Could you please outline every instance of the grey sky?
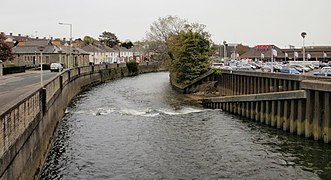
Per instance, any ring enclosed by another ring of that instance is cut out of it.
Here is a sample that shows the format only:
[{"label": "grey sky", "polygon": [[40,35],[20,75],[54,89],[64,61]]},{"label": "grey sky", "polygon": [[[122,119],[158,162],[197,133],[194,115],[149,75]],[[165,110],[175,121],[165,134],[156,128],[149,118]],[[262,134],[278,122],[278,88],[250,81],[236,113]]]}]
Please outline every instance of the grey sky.
[{"label": "grey sky", "polygon": [[212,34],[212,40],[216,43],[221,43],[225,40],[230,43],[241,43],[252,46],[259,44],[275,44],[282,48],[289,45],[302,46],[302,39],[300,35],[302,31],[307,32],[306,45],[331,45],[331,0],[198,0],[102,0],[2,0],[1,5],[0,18],[0,31],[7,33],[30,35],[42,37],[69,37],[69,26],[60,26],[58,22],[73,23],[73,37],[75,38],[87,35],[97,38],[104,31],[114,32],[121,41],[128,39],[134,41],[143,39],[152,22],[156,20],[160,17],[164,17],[168,15],[174,15],[192,22],[197,22],[206,25],[206,30]]}]

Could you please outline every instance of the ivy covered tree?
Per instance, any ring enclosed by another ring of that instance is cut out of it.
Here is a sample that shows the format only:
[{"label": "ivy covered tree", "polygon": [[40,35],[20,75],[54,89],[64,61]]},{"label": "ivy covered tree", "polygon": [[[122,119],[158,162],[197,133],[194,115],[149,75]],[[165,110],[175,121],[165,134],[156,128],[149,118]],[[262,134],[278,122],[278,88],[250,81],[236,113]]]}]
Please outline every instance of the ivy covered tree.
[{"label": "ivy covered tree", "polygon": [[171,59],[171,66],[170,71],[172,80],[180,84],[187,84],[209,70],[209,65],[208,60],[210,49],[210,41],[205,35],[200,32],[196,32],[190,31],[186,32],[182,31],[177,35],[173,35],[169,37],[168,52],[169,56]]},{"label": "ivy covered tree", "polygon": [[129,49],[135,45],[130,41],[124,41],[126,42],[122,42],[121,45],[121,46],[126,48]]},{"label": "ivy covered tree", "polygon": [[2,62],[9,60],[13,60],[13,54],[9,45],[5,43],[6,37],[4,35],[0,34],[0,60],[4,61]]},{"label": "ivy covered tree", "polygon": [[112,47],[119,44],[120,42],[115,34],[111,32],[108,32],[104,31],[99,37],[99,41],[107,46]]},{"label": "ivy covered tree", "polygon": [[85,44],[89,44],[93,45],[98,44],[98,40],[94,39],[94,38],[89,36],[85,36],[83,39],[83,40]]}]

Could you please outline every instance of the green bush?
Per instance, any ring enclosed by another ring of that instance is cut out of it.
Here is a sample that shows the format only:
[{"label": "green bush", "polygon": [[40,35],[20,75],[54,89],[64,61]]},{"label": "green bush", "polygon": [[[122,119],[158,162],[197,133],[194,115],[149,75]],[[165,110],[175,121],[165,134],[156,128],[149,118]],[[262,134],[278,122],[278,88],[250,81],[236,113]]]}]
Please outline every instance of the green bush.
[{"label": "green bush", "polygon": [[212,70],[215,72],[213,73],[217,75],[221,74],[221,69],[217,68],[212,68]]},{"label": "green bush", "polygon": [[7,68],[14,67],[19,67],[14,64],[5,64],[4,67],[6,68],[9,67]]},{"label": "green bush", "polygon": [[44,70],[50,70],[50,65],[48,64],[42,64],[43,71]]},{"label": "green bush", "polygon": [[128,69],[129,73],[136,74],[138,74],[138,66],[139,64],[135,61],[130,61],[126,63],[126,65]]},{"label": "green bush", "polygon": [[[26,67],[26,70],[35,71],[40,70],[41,66],[40,68],[40,64],[35,67],[31,67],[33,66]],[[44,70],[50,70],[50,65],[48,64],[44,64],[42,65],[43,69]]]},{"label": "green bush", "polygon": [[3,73],[4,75],[9,74],[20,73],[25,72],[25,66],[7,66],[3,68]]}]

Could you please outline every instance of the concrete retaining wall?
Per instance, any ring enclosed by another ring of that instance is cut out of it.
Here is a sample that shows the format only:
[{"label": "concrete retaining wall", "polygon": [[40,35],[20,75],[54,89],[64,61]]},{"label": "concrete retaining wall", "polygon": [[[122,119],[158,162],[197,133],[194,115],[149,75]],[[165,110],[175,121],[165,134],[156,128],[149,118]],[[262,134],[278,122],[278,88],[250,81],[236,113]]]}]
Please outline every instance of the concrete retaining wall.
[{"label": "concrete retaining wall", "polygon": [[184,93],[189,93],[189,88],[200,84],[205,81],[212,80],[217,80],[217,88],[220,93],[220,97],[206,98],[202,100],[203,107],[217,109],[221,109],[228,112],[274,127],[309,138],[327,143],[331,143],[331,110],[330,106],[331,102],[331,77],[321,77],[301,75],[293,75],[274,73],[269,73],[246,71],[238,71],[222,70],[221,74],[209,74],[200,78],[192,84],[192,83],[187,86],[179,86],[172,82],[172,86],[178,91]]},{"label": "concrete retaining wall", "polygon": [[323,141],[326,143],[331,143],[331,116],[330,111],[331,81],[331,77],[321,77],[298,75],[289,75],[270,73],[244,72],[237,71],[229,72],[221,73],[218,78],[218,88],[222,97],[206,98],[203,101],[203,105],[208,108],[219,109],[260,122],[273,127],[319,141]]},{"label": "concrete retaining wall", "polygon": [[[78,94],[83,86],[98,82],[103,82],[132,75],[129,72],[125,64],[113,64],[111,65],[89,66],[76,68],[68,70],[60,74],[47,83],[44,87],[35,91],[29,96],[22,99],[14,106],[2,113],[0,117],[0,179],[34,179],[38,178],[42,166],[46,158],[52,142],[54,135],[66,108],[72,98]],[[139,65],[139,73],[158,72],[158,64],[149,63]]]}]

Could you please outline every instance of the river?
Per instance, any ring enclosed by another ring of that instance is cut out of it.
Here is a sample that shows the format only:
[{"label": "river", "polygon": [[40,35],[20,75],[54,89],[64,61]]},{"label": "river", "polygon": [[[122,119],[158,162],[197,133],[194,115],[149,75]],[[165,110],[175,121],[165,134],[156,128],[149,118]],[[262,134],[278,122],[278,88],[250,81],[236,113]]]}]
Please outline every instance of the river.
[{"label": "river", "polygon": [[331,179],[331,150],[330,145],[300,137],[226,113],[220,110],[213,110],[205,109],[186,97],[173,91],[169,83],[169,74],[165,72],[138,75],[139,76],[120,79],[99,85],[81,93],[75,98],[67,109],[60,126],[52,148],[42,171],[41,179],[169,179]]}]

